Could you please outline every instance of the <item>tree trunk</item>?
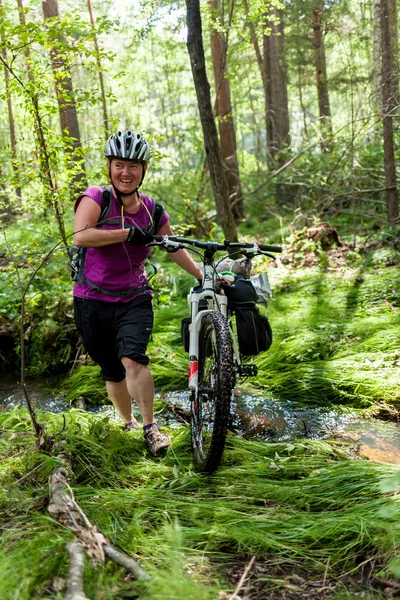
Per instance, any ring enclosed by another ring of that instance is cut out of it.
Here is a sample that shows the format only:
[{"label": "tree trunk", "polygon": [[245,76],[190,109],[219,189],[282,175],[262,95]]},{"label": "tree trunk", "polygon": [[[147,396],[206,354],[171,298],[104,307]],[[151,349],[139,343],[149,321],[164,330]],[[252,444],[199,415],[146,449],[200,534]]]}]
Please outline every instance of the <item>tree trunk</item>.
[{"label": "tree trunk", "polygon": [[327,151],[327,138],[332,138],[332,131],[331,116],[328,89],[324,42],[323,21],[323,4],[318,4],[312,12],[313,41],[317,91],[318,96],[319,114],[322,127],[322,132],[324,140],[321,147],[323,151]]},{"label": "tree trunk", "polygon": [[[81,153],[81,146],[79,128],[73,86],[70,71],[62,55],[58,50],[55,43],[50,51],[50,56],[54,77],[57,99],[59,107],[60,122],[62,135],[65,140],[64,149],[67,160],[67,167],[73,172],[69,182],[76,188],[76,192],[82,190],[86,185],[86,180]],[[59,16],[57,0],[43,0],[42,4],[44,20],[50,19]]]},{"label": "tree trunk", "polygon": [[[274,6],[266,16],[266,25],[269,31],[263,35],[265,83],[266,105],[267,143],[271,166],[276,167],[276,154],[285,147],[289,146],[290,140],[286,66],[284,54],[284,34],[283,11]],[[279,157],[278,164],[282,165],[285,161],[283,157]]]},{"label": "tree trunk", "polygon": [[391,85],[393,97],[393,104],[398,107],[399,103],[399,78],[398,74],[399,66],[398,33],[397,21],[398,17],[397,0],[388,0],[388,16],[389,24],[390,46],[390,51],[392,66],[391,81]]},{"label": "tree trunk", "polygon": [[211,103],[210,86],[207,78],[202,37],[202,27],[199,0],[186,0],[188,33],[187,38],[187,45],[190,58],[204,140],[205,148],[217,211],[221,226],[226,238],[232,241],[237,240],[237,233],[235,223],[230,206],[228,189],[224,173],[224,168],[221,150],[219,144],[217,131]]},{"label": "tree trunk", "polygon": [[[244,216],[243,203],[240,185],[239,165],[237,159],[237,150],[235,129],[233,120],[229,81],[227,77],[227,48],[226,39],[224,33],[214,28],[211,35],[211,46],[215,85],[216,99],[215,107],[218,120],[221,149],[225,167],[225,174],[227,182],[231,208],[235,221],[239,222]],[[210,6],[218,15],[220,0],[210,0]]]},{"label": "tree trunk", "polygon": [[[9,86],[9,73],[6,67],[4,67],[5,85],[6,92],[10,135],[11,155],[11,163],[14,177],[16,182],[15,189],[15,195],[19,200],[21,197],[21,190],[19,186],[18,179],[17,151],[17,147],[13,109]],[[6,47],[2,38],[1,43],[2,46],[1,51],[4,62],[7,62],[7,56]],[[0,7],[2,7],[2,0],[0,0]]]},{"label": "tree trunk", "polygon": [[393,75],[397,66],[393,62],[391,31],[389,10],[390,4],[389,0],[381,0],[381,36],[382,58],[382,101],[383,113],[382,117],[383,125],[384,163],[385,168],[387,209],[389,226],[395,224],[399,216],[396,177],[396,171],[394,155],[393,128],[393,116],[396,105],[393,90]]},{"label": "tree trunk", "polygon": [[[107,110],[107,106],[102,68],[101,63],[98,44],[97,40],[97,36],[98,35],[94,34],[94,44],[96,52],[96,61],[98,69],[102,101],[103,123],[105,131],[105,136],[107,140],[110,132],[109,131],[108,119]],[[89,13],[90,22],[93,28],[95,27],[95,23],[92,8],[91,0],[87,0],[88,11]]]},{"label": "tree trunk", "polygon": [[[284,34],[283,11],[273,7],[270,13],[263,16],[269,31],[263,35],[263,53],[261,53],[260,46],[258,42],[254,25],[251,21],[247,19],[251,41],[253,45],[263,84],[265,103],[265,113],[267,148],[267,164],[271,170],[277,166],[276,157],[277,152],[285,146],[289,146],[290,142],[289,116],[287,86],[286,64],[284,52]],[[250,14],[247,0],[245,0],[244,6],[246,15]],[[283,164],[284,160],[281,156],[277,164]],[[274,18],[270,19],[272,14]]]},{"label": "tree trunk", "polygon": [[382,76],[381,59],[382,51],[381,40],[382,36],[381,31],[381,14],[380,16],[381,8],[381,0],[374,0],[373,3],[373,89],[374,99],[376,102],[376,107],[380,115],[382,112]]}]

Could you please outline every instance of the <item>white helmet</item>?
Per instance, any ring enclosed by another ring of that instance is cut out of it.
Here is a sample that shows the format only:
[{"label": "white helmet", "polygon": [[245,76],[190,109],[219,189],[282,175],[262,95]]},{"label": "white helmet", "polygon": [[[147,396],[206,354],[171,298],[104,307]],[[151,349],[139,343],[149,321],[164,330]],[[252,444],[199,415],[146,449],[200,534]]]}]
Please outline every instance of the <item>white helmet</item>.
[{"label": "white helmet", "polygon": [[132,160],[136,160],[146,165],[150,158],[150,148],[148,142],[139,134],[134,134],[129,129],[126,133],[119,131],[108,138],[104,152],[109,161],[113,158],[119,158]]}]

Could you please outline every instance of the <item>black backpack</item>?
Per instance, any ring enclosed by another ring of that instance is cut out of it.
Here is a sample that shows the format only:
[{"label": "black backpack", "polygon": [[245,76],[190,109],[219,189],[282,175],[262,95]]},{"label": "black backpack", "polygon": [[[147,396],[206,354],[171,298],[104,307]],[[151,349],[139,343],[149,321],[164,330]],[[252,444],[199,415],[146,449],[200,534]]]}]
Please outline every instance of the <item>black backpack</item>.
[{"label": "black backpack", "polygon": [[[135,295],[139,292],[138,288],[131,290],[117,292],[113,292],[99,287],[84,276],[84,267],[87,248],[72,246],[69,251],[71,271],[71,278],[74,282],[81,283],[86,283],[96,291],[109,296],[122,297],[127,297]],[[102,186],[102,202],[101,213],[98,221],[97,226],[107,219],[112,203],[112,186]],[[159,203],[154,201],[151,213],[151,223],[147,232],[151,234],[156,234],[159,230],[161,221],[164,214],[164,207]],[[108,224],[115,225],[120,225],[120,219],[108,219]],[[141,286],[144,290],[146,286]]]}]

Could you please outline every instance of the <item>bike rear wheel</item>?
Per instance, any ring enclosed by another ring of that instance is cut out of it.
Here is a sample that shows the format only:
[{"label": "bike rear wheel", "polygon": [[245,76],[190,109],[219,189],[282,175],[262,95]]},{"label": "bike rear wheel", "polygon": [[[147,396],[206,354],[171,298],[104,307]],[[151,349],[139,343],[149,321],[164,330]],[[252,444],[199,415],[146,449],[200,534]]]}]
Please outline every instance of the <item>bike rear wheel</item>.
[{"label": "bike rear wheel", "polygon": [[210,313],[203,318],[199,338],[198,375],[198,389],[192,392],[191,401],[191,422],[192,444],[196,466],[200,470],[210,473],[216,470],[220,463],[223,452],[230,419],[230,408],[232,388],[234,384],[233,367],[233,355],[230,329],[226,320],[220,313]]}]

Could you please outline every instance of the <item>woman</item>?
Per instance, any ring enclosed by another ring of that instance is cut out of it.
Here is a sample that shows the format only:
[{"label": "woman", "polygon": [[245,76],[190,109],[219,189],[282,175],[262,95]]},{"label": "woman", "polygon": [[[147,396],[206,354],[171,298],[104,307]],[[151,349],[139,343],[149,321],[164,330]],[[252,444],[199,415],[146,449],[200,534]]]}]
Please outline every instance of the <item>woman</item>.
[{"label": "woman", "polygon": [[[99,364],[109,397],[124,421],[124,429],[135,429],[139,426],[132,413],[132,399],[134,399],[142,415],[144,435],[150,452],[153,456],[170,445],[170,438],[160,431],[154,417],[154,382],[148,366],[149,360],[146,351],[153,324],[152,294],[147,284],[145,261],[151,250],[145,246],[152,238],[151,232],[161,235],[172,235],[168,213],[162,210],[156,232],[154,213],[155,201],[138,190],[145,176],[150,155],[150,149],[146,140],[139,134],[119,131],[108,139],[105,150],[111,187],[110,208],[106,216],[99,221],[103,206],[103,188],[94,186],[88,188],[77,200],[75,205],[74,244],[85,249],[82,272],[73,290],[75,321],[85,347],[92,359]],[[181,249],[169,255],[175,262],[199,281],[202,277],[201,271],[186,251]]]}]

